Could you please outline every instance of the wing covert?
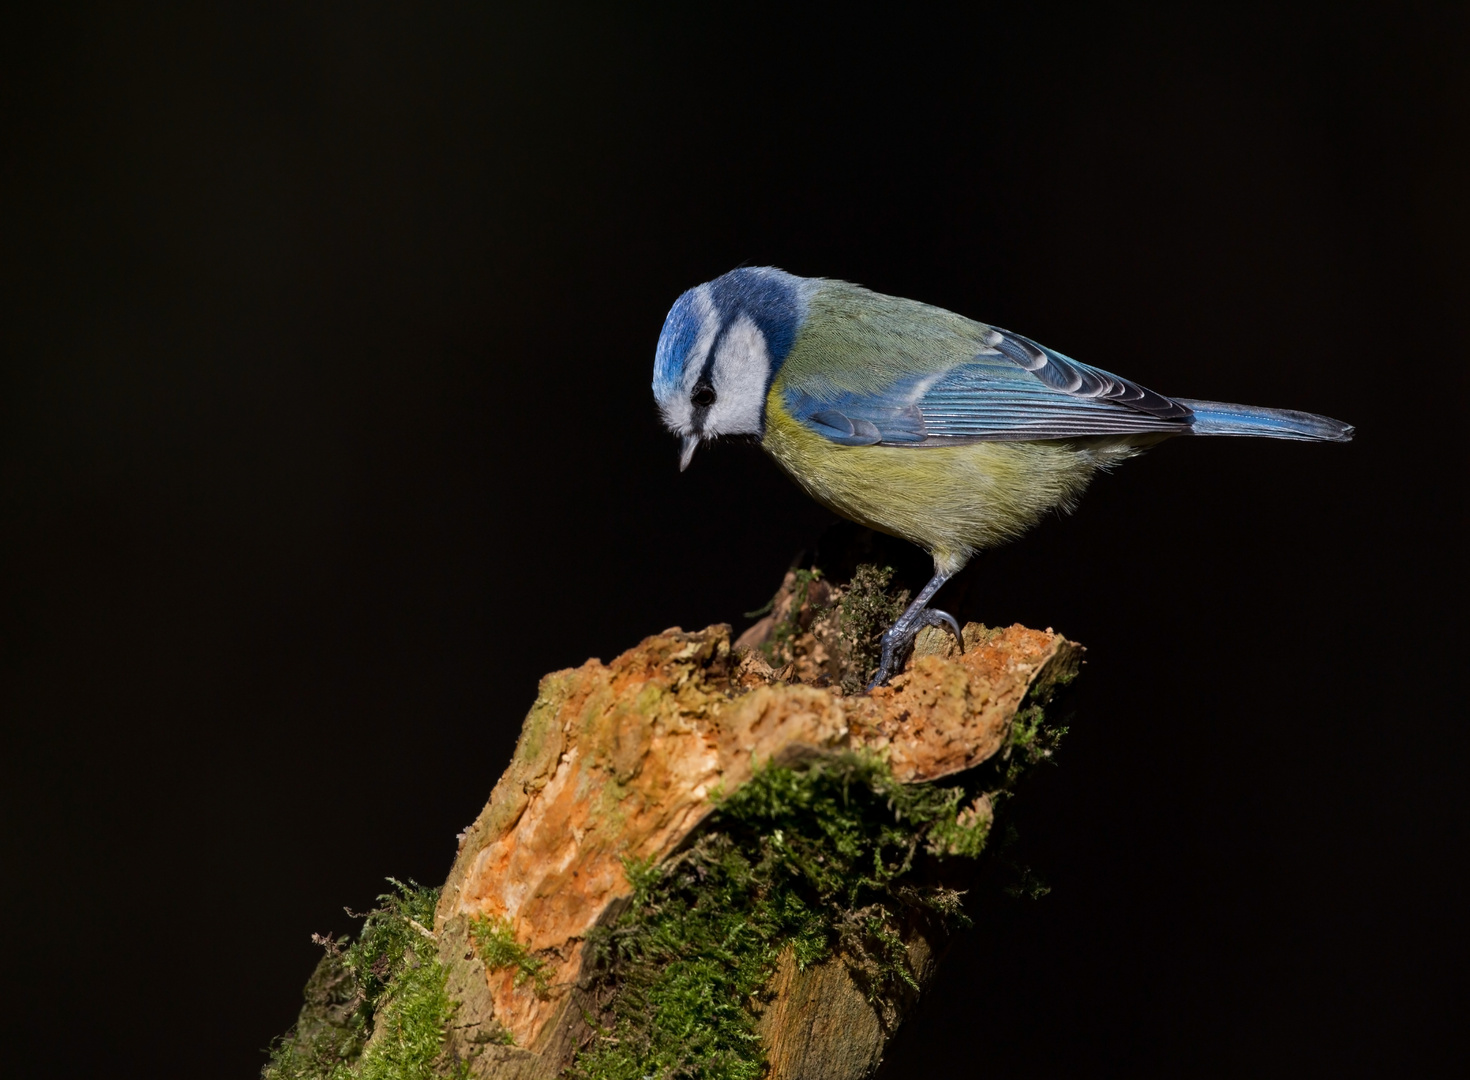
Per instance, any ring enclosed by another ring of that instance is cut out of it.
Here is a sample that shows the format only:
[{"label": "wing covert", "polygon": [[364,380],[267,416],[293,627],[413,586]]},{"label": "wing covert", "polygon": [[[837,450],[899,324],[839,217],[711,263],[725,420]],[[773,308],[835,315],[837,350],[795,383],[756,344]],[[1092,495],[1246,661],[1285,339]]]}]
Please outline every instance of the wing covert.
[{"label": "wing covert", "polygon": [[1081,363],[1016,334],[989,327],[978,353],[971,344],[962,356],[923,375],[904,369],[880,389],[859,391],[788,383],[783,390],[786,408],[813,431],[841,445],[942,445],[965,441],[1053,439],[1187,430],[1194,414],[1187,406],[1125,379]]}]

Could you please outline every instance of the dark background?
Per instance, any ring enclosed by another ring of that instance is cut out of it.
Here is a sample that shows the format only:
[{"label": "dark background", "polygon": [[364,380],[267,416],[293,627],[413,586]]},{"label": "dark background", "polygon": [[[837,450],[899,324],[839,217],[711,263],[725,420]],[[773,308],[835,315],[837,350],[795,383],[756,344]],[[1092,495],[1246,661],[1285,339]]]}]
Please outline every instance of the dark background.
[{"label": "dark background", "polygon": [[1466,1003],[1462,958],[1465,738],[1461,647],[1469,85],[1463,5],[1145,11],[995,6],[962,23],[912,10],[865,22],[853,8],[802,21],[787,10],[704,6],[633,20],[562,9],[505,14],[494,6],[257,4],[55,8],[3,32],[3,338],[0,342],[0,696],[6,958],[5,1071],[251,1077],[294,1016],[320,931],[347,931],[391,875],[436,884],[503,766],[541,673],[614,654],[661,627],[741,620],[829,520],[753,449],[715,448],[681,476],[648,390],[656,334],[677,293],[743,262],[853,280],[995,322],[1170,394],[1312,409],[1359,425],[1349,447],[1208,439],[1170,444],[1096,483],[1081,511],[975,563],[961,586],[968,616],[1057,627],[1091,648],[1061,761],[1018,802],[1025,855],[1055,890],[1035,903],[978,898],[982,925],[958,948],[927,1013],[899,1039],[892,1076],[1413,1074],[1441,1061]]}]

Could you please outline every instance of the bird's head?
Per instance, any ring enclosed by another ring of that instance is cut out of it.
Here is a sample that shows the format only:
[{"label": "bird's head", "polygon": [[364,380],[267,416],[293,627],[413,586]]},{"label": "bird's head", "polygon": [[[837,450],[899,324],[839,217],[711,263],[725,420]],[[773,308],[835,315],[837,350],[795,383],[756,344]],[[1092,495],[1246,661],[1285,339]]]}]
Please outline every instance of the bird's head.
[{"label": "bird's head", "polygon": [[765,401],[772,380],[791,347],[807,310],[807,299],[816,283],[773,268],[740,268],[684,293],[674,304],[665,321],[657,347],[652,388],[666,426],[682,438],[680,469],[686,468],[701,440],[723,436],[763,434]]}]

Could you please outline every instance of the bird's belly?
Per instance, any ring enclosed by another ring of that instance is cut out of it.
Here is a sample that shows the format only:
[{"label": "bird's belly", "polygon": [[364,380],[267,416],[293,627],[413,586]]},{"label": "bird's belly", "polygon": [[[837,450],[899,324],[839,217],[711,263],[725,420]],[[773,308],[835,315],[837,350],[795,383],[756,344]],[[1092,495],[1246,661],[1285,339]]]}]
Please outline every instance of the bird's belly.
[{"label": "bird's belly", "polygon": [[939,569],[956,570],[975,552],[1017,537],[1052,508],[1071,509],[1100,462],[1091,449],[1061,442],[978,442],[947,446],[841,446],[813,433],[779,409],[768,409],[763,448],[814,498],[837,513],[872,528],[907,539],[930,550]]}]

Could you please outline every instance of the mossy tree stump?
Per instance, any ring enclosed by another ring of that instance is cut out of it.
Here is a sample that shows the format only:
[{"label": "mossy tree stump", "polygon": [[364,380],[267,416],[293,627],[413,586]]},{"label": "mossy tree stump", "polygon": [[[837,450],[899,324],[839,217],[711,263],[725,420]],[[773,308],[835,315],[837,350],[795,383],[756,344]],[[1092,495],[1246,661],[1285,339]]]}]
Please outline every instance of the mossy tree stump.
[{"label": "mossy tree stump", "polygon": [[[1077,672],[1082,650],[1053,632],[966,626],[964,652],[937,631],[925,631],[905,672],[872,694],[842,692],[872,628],[852,626],[852,598],[811,574],[789,574],[769,617],[733,646],[728,626],[656,634],[606,665],[597,660],[544,678],[512,759],[479,817],[466,831],[428,927],[415,918],[401,954],[378,958],[331,952],[313,984],[328,985],[330,971],[375,966],[390,979],[376,1000],[334,1001],[338,1026],[325,1028],[309,1002],[295,1036],[279,1046],[267,1076],[457,1076],[507,1078],[679,1076],[841,1078],[870,1076],[894,1030],[919,998],[950,930],[964,918],[950,869],[980,854],[999,798],[1024,763],[1050,753],[1038,703]],[[439,1044],[410,1064],[377,1067],[394,1045],[392,977],[425,965],[434,968],[445,1005]],[[308,1045],[305,1031],[342,1031],[348,1005],[355,1005],[359,1039]]]}]

